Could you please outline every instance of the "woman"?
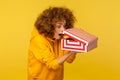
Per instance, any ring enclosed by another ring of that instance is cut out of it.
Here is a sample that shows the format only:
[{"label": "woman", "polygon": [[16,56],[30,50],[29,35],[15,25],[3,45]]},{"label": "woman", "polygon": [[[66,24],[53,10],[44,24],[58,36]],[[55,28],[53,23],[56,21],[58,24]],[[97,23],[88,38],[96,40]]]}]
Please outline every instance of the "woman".
[{"label": "woman", "polygon": [[43,13],[39,15],[35,23],[35,28],[33,29],[32,36],[30,42],[29,52],[28,59],[28,79],[31,80],[63,80],[63,75],[64,63],[65,61],[69,63],[73,62],[73,61],[75,58],[76,53],[71,51],[65,51],[61,50],[61,48],[60,43],[62,37],[63,39],[62,32],[66,29],[68,29],[73,27],[75,20],[75,18],[71,11],[69,9],[62,7],[51,7],[43,11]]}]

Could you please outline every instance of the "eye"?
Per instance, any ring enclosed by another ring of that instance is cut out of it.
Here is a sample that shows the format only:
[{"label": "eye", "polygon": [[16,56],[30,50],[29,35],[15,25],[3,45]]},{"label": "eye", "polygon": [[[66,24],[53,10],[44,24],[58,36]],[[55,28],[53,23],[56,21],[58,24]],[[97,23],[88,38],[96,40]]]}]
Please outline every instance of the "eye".
[{"label": "eye", "polygon": [[60,24],[56,24],[57,29],[58,28],[61,28],[61,25]]},{"label": "eye", "polygon": [[58,27],[57,25],[57,28],[61,28],[60,24]]}]

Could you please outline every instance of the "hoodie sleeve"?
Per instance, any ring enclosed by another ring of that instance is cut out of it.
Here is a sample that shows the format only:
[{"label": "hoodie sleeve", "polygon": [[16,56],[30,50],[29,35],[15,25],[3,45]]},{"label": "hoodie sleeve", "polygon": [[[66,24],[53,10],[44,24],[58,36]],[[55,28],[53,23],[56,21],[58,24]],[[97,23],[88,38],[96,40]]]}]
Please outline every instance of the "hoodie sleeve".
[{"label": "hoodie sleeve", "polygon": [[45,39],[41,38],[38,36],[34,37],[30,42],[30,50],[36,59],[40,61],[42,63],[46,64],[48,68],[57,69],[62,65],[58,64],[58,58],[57,58],[53,55],[55,54],[51,52],[49,46],[47,45],[47,41]]}]

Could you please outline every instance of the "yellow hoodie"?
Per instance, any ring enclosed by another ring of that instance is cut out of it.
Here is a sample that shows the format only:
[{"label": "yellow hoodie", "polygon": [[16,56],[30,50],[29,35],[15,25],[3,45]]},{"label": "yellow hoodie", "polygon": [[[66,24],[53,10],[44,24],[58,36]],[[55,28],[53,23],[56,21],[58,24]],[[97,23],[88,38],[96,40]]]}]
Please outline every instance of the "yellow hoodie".
[{"label": "yellow hoodie", "polygon": [[[68,52],[66,51],[61,50],[60,44],[60,40],[53,40],[49,38],[47,38],[44,36],[38,33],[38,31],[34,28],[32,32],[32,36],[30,40],[29,52],[28,57],[28,80],[63,80],[63,70],[64,66],[65,65],[61,64],[62,65],[58,64],[58,58],[59,58]],[[70,63],[74,60],[75,56],[73,53],[66,61]]]}]

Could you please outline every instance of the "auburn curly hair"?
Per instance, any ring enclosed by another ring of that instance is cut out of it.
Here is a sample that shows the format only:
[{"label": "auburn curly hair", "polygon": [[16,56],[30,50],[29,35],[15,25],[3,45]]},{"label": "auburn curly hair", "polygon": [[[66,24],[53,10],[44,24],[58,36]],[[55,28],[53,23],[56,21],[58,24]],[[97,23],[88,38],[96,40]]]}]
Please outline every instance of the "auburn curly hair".
[{"label": "auburn curly hair", "polygon": [[71,12],[68,8],[62,7],[49,7],[49,8],[43,11],[38,17],[34,25],[35,25],[35,26],[40,34],[44,34],[46,37],[53,38],[54,34],[55,27],[54,24],[58,21],[65,20],[66,22],[65,29],[72,28],[76,19],[75,18],[72,12],[72,10]]}]

